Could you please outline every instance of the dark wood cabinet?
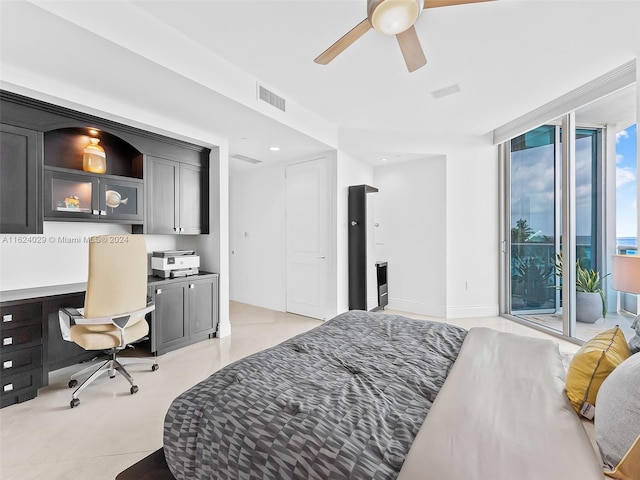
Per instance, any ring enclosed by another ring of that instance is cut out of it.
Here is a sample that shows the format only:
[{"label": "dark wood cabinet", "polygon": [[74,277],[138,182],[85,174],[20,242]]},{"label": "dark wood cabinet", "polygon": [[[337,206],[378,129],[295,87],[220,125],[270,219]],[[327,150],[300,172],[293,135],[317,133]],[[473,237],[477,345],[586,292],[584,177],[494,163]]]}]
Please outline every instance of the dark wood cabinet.
[{"label": "dark wood cabinet", "polygon": [[154,354],[159,355],[208,338],[215,336],[218,322],[218,274],[213,274],[204,273],[199,275],[178,279],[159,280],[154,277],[149,281],[149,295],[153,298],[155,305],[155,310],[149,314],[148,320],[150,324],[150,349]]},{"label": "dark wood cabinet", "polygon": [[32,130],[5,124],[0,124],[0,233],[12,233],[35,234],[42,233],[43,226],[40,211],[40,180],[42,164],[42,134]]},{"label": "dark wood cabinet", "polygon": [[203,222],[204,202],[208,200],[204,194],[202,166],[152,156],[148,156],[146,162],[146,171],[145,175],[147,195],[147,213],[146,232],[153,234],[197,234],[204,233]]},{"label": "dark wood cabinet", "polygon": [[127,178],[105,175],[100,175],[54,167],[45,167],[44,192],[44,220],[83,221],[142,224],[144,216],[143,203],[143,181],[139,179]]},{"label": "dark wood cabinet", "polygon": [[66,341],[62,338],[58,314],[59,308],[64,307],[80,308],[84,306],[84,292],[77,292],[33,297],[2,302],[0,309],[2,317],[0,328],[2,335],[2,343],[0,347],[2,388],[1,395],[1,407],[25,401],[36,397],[38,388],[48,385],[48,375],[51,371],[94,358],[97,352],[84,350],[73,342]]},{"label": "dark wood cabinet", "polygon": [[1,376],[0,407],[3,407],[28,400],[36,397],[38,388],[42,387],[45,374],[43,342],[42,303],[37,301],[3,303],[0,309],[1,320],[0,331],[2,342],[0,346]]},{"label": "dark wood cabinet", "polygon": [[47,327],[48,334],[47,334],[45,346],[47,362],[47,369],[46,374],[51,371],[92,359],[97,356],[100,352],[85,350],[73,342],[65,341],[62,336],[60,325],[58,312],[60,308],[68,307],[71,308],[82,308],[84,305],[84,291],[79,293],[70,294],[51,297],[43,302],[44,322]]},{"label": "dark wood cabinet", "polygon": [[[0,90],[0,233],[42,233],[44,221],[95,221],[131,224],[133,233],[176,234],[194,234],[209,233],[209,171],[210,149],[112,121],[12,93]],[[54,171],[83,174],[83,153],[92,138],[98,138],[106,156],[106,173],[94,174],[94,179],[107,180],[111,184],[92,183],[91,203],[76,209],[72,202],[64,203],[67,196],[81,198],[84,193],[73,188],[61,198],[51,183],[60,174]],[[108,194],[112,200],[106,207],[102,207]],[[49,172],[43,185],[43,168]]]}]

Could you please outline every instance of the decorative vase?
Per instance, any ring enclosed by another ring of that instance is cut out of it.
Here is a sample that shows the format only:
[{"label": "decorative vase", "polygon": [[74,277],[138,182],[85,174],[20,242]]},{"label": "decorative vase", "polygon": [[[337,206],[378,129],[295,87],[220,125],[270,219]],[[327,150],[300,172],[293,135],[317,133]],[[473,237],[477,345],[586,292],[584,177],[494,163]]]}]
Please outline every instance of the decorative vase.
[{"label": "decorative vase", "polygon": [[106,155],[104,149],[98,144],[100,140],[98,138],[90,137],[90,143],[84,148],[83,161],[83,170],[89,172],[103,174],[106,172]]},{"label": "decorative vase", "polygon": [[602,317],[602,299],[599,293],[595,292],[576,292],[576,320],[585,323],[593,323]]}]

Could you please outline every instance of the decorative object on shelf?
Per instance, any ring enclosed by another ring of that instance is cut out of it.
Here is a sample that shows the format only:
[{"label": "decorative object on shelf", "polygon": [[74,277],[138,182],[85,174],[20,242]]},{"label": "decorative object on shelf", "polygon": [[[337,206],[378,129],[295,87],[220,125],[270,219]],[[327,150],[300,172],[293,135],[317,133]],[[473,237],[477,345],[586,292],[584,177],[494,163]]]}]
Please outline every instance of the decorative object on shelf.
[{"label": "decorative object on shelf", "polygon": [[64,207],[68,208],[72,208],[79,209],[80,207],[80,200],[78,196],[74,195],[71,195],[64,198]]},{"label": "decorative object on shelf", "polygon": [[122,199],[120,193],[114,190],[106,190],[106,205],[111,208],[114,209],[121,205],[126,205],[128,201],[128,198]]},{"label": "decorative object on shelf", "polygon": [[102,174],[106,172],[106,156],[104,148],[98,144],[100,139],[93,137],[89,138],[90,143],[84,148],[83,161],[83,170],[89,172]]}]

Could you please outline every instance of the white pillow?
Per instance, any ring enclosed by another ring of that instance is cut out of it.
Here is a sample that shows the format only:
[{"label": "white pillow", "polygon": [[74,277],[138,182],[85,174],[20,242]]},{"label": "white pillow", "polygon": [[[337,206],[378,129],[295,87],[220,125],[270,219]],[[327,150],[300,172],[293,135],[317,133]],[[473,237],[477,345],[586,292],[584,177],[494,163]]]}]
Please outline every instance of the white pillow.
[{"label": "white pillow", "polygon": [[598,392],[596,403],[595,428],[596,440],[601,452],[604,465],[604,473],[613,478],[623,480],[640,480],[640,354],[635,354],[620,364],[603,382]]}]

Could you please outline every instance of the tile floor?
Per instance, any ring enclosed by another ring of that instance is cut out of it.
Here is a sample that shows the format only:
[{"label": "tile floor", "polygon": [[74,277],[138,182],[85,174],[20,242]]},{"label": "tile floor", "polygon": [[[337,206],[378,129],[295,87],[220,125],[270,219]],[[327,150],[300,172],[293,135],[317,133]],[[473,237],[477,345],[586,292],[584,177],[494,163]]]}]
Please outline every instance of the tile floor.
[{"label": "tile floor", "polygon": [[[81,396],[81,405],[73,410],[69,406],[71,391],[67,386],[69,376],[78,367],[70,367],[50,373],[49,386],[39,390],[37,399],[0,409],[0,476],[1,480],[71,479],[113,480],[118,473],[162,446],[162,428],[164,416],[172,400],[186,389],[228,364],[252,353],[270,347],[320,324],[318,320],[232,302],[230,306],[232,330],[231,337],[206,341],[157,357],[160,369],[154,373],[146,366],[131,366],[130,370],[139,388],[138,394],[130,395],[128,383],[119,375],[112,379],[103,377],[85,390]],[[574,353],[578,346],[500,317],[471,319],[454,319],[449,322],[465,327],[482,326],[520,334],[551,339],[559,343],[561,352]],[[429,319],[424,316],[407,314],[416,318]]]}]

